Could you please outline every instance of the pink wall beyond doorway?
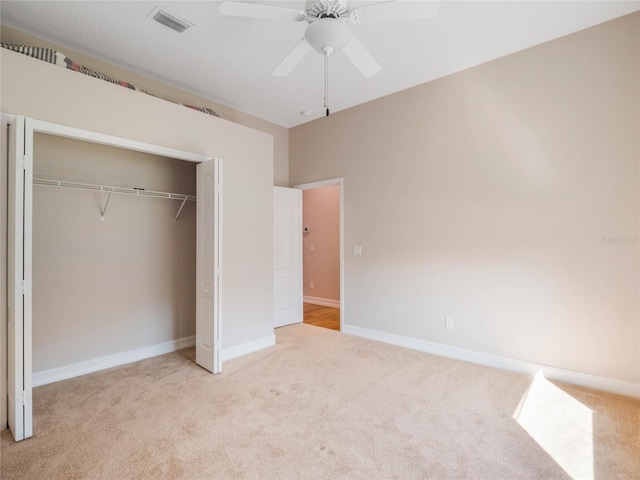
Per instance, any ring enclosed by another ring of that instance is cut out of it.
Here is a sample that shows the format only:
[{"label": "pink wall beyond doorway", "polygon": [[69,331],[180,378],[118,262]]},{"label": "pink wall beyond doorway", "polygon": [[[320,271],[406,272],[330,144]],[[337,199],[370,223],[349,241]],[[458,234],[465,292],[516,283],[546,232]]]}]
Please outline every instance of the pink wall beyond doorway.
[{"label": "pink wall beyond doorway", "polygon": [[[303,190],[303,227],[309,227],[309,233],[303,233],[303,293],[305,297],[312,297],[340,302],[340,185]],[[313,281],[314,288],[310,288]]]}]

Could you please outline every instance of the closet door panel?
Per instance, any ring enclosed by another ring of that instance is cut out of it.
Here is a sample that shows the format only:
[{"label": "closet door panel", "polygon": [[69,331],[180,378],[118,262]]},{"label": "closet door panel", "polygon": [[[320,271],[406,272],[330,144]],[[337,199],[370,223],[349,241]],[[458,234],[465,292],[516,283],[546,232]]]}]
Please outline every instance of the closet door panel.
[{"label": "closet door panel", "polygon": [[219,326],[221,269],[219,264],[220,232],[220,217],[219,160],[214,160],[197,164],[197,208],[196,229],[197,233],[196,314],[196,363],[206,369],[217,374],[221,369],[219,347],[220,343]]},{"label": "closet door panel", "polygon": [[[27,295],[30,285],[31,253],[31,215],[32,173],[31,148],[32,134],[25,137],[25,117],[17,116],[10,122],[8,134],[9,144],[8,165],[9,169],[8,186],[8,297],[7,337],[8,345],[8,389],[8,424],[16,442],[32,436],[31,391],[30,293]],[[30,148],[25,151],[25,144]]]}]

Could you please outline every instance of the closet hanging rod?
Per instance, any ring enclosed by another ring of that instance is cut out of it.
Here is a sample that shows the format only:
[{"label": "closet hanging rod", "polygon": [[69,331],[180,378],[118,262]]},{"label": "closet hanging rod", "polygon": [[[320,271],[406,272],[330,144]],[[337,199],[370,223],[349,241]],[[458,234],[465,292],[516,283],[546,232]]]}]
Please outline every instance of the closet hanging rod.
[{"label": "closet hanging rod", "polygon": [[33,178],[33,185],[47,186],[59,188],[84,190],[88,191],[92,191],[149,197],[186,201],[196,201],[196,196],[176,193],[161,192],[155,191],[132,188],[117,187],[102,185],[87,184],[83,183],[43,179]]}]

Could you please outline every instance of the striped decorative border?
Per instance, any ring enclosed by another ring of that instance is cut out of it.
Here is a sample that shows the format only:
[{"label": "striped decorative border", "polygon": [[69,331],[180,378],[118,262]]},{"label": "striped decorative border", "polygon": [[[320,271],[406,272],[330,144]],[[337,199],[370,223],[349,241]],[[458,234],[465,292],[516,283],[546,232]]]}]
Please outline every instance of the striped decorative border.
[{"label": "striped decorative border", "polygon": [[5,43],[0,43],[0,47],[22,54],[59,66],[105,81],[149,95],[169,102],[187,107],[212,116],[220,117],[214,110],[208,107],[203,107],[181,104],[158,96],[140,89],[129,83],[124,81],[114,79],[103,73],[95,71],[89,68],[79,64],[70,59],[64,54],[53,49]]}]

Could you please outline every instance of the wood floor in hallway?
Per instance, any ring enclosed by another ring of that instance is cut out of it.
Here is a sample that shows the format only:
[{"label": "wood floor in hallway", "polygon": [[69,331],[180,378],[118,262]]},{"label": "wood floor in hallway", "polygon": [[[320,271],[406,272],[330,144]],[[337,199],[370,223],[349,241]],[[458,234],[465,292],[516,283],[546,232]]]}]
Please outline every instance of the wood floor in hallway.
[{"label": "wood floor in hallway", "polygon": [[322,306],[306,303],[304,303],[304,323],[315,326],[336,330],[340,331],[340,309]]}]

